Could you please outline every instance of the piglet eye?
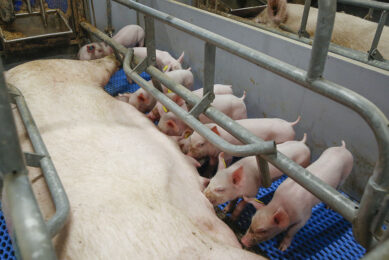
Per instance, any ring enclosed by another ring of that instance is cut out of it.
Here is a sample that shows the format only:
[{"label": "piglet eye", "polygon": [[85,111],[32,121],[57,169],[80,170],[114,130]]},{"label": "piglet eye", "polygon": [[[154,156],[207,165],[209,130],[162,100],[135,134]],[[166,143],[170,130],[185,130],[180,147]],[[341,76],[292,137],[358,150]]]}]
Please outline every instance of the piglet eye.
[{"label": "piglet eye", "polygon": [[225,188],[215,188],[215,192],[221,193],[225,191]]}]

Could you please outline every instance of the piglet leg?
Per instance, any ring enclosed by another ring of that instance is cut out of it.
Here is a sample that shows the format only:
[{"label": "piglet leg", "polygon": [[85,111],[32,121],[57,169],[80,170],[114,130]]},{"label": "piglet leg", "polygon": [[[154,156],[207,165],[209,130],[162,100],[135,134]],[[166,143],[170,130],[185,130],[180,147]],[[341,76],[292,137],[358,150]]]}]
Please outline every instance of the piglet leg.
[{"label": "piglet leg", "polygon": [[278,248],[279,250],[284,251],[289,247],[296,233],[304,226],[305,222],[298,222],[289,228],[286,233]]}]

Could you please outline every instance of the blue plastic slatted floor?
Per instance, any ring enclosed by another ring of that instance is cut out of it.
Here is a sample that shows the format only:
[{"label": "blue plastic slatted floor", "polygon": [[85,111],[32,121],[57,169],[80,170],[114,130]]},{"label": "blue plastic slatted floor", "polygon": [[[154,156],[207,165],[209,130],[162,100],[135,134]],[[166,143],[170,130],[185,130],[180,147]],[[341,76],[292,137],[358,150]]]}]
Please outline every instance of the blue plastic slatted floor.
[{"label": "blue plastic slatted floor", "polygon": [[[278,245],[278,241],[282,238],[282,234],[269,241],[258,244],[259,248],[266,253],[269,259],[360,259],[365,253],[365,249],[356,242],[352,234],[351,224],[338,214],[330,209],[326,209],[323,203],[319,203],[313,210],[312,216],[305,226],[297,233],[291,245],[287,251],[283,252],[277,249]],[[120,93],[136,91],[140,86],[128,83],[122,69],[114,74],[104,89],[109,93],[114,96]],[[0,259],[15,259],[10,239],[6,229],[4,218],[0,210]],[[276,188],[287,178],[285,176],[271,184],[270,188],[261,188],[256,198],[266,203],[270,201]],[[244,233],[250,224],[251,218],[255,211],[253,206],[247,206],[238,220],[237,224],[240,230]],[[150,80],[149,74],[143,73],[141,75],[145,80]],[[221,204],[220,208],[224,208]]]},{"label": "blue plastic slatted floor", "polygon": [[[284,252],[278,250],[279,241],[282,241],[283,233],[270,240],[256,245],[271,259],[356,259],[362,258],[365,253],[365,249],[356,242],[352,234],[351,224],[333,210],[327,209],[322,202],[313,208],[312,216],[305,226],[297,233],[290,247]],[[251,222],[251,218],[255,211],[254,207],[250,205],[245,208],[236,224],[241,233],[245,233]],[[268,188],[261,188],[256,197],[266,204],[269,203],[276,189],[287,177],[283,176],[282,178],[276,181]],[[222,209],[226,204],[218,206]]]},{"label": "blue plastic slatted floor", "polygon": [[[68,6],[68,1],[66,0],[46,0],[44,1],[48,4],[48,8],[53,9],[60,9],[65,13],[67,12]],[[15,11],[19,11],[22,4],[24,0],[15,0],[14,3]],[[40,3],[35,0],[30,0],[31,5],[32,7],[35,6],[36,2],[38,4]]]}]

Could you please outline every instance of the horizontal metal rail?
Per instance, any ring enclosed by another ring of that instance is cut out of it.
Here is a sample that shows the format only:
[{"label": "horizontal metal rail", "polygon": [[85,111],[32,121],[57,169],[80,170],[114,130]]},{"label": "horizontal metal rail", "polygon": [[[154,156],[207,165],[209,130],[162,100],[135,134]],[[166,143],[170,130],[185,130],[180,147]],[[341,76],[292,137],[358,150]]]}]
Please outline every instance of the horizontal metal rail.
[{"label": "horizontal metal rail", "polygon": [[385,3],[376,1],[356,0],[338,0],[338,3],[355,6],[369,8],[380,10],[389,10],[389,3]]},{"label": "horizontal metal rail", "polygon": [[[387,60],[382,61],[378,60],[369,59],[367,54],[363,52],[355,50],[331,43],[330,44],[329,51],[360,62],[379,68],[386,70],[389,70],[389,61]],[[263,24],[257,23],[237,16],[216,11],[217,14],[230,18],[232,18],[242,23],[244,23],[257,28],[269,31],[275,34],[283,36],[312,46],[313,40],[302,34],[300,36],[282,25],[281,23],[280,27],[284,30],[279,30],[271,28]]]},{"label": "horizontal metal rail", "polygon": [[35,152],[44,156],[39,162],[41,168],[55,206],[56,210],[55,214],[47,221],[47,227],[51,237],[54,237],[58,232],[64,226],[70,211],[69,202],[66,193],[45,145],[26,103],[24,98],[20,91],[9,83],[9,88],[14,99],[23,122]]},{"label": "horizontal metal rail", "polygon": [[12,227],[8,226],[15,250],[15,254],[18,259],[56,259],[56,257],[49,232],[40,211],[29,181],[15,125],[10,105],[9,97],[4,79],[2,62],[0,58],[0,145],[0,169],[1,179],[3,186],[2,208],[4,211],[7,222],[12,223]]},{"label": "horizontal metal rail", "polygon": [[[367,248],[371,247],[374,243],[373,235],[370,230],[370,226],[376,216],[385,195],[389,190],[389,122],[383,113],[369,100],[350,90],[320,77],[325,61],[315,58],[316,55],[323,56],[323,52],[327,53],[333,22],[336,2],[319,0],[319,17],[325,20],[324,32],[314,39],[313,51],[316,47],[315,56],[311,56],[310,71],[317,66],[321,67],[308,79],[307,72],[298,68],[231,40],[149,7],[130,0],[114,0],[114,1],[152,17],[175,28],[188,33],[226,51],[279,75],[313,91],[329,98],[348,107],[360,115],[367,123],[374,133],[379,148],[379,157],[373,173],[366,187],[360,206],[348,199],[279,152],[275,155],[263,155],[262,157],[281,170],[347,219],[353,223],[354,233],[358,241]],[[145,70],[153,77],[182,97],[191,105],[195,105],[201,100],[189,91],[181,86],[164,77],[162,72],[151,66]],[[212,107],[205,109],[204,114],[235,136],[237,136],[239,127],[231,128],[232,120]],[[109,42],[110,38],[102,40]],[[317,24],[319,30],[321,25]]]},{"label": "horizontal metal rail", "polygon": [[[327,184],[322,181],[278,151],[276,155],[268,155],[262,154],[260,155],[302,185],[334,209],[341,213],[347,220],[352,221],[355,217],[358,205],[344,196]],[[259,142],[258,138],[227,116],[211,106],[205,110],[204,114],[233,135],[240,140],[247,142]],[[147,82],[137,75],[124,67],[127,75],[142,87],[149,91],[159,101],[187,123],[197,131],[200,130],[199,134],[208,138],[202,130],[195,124],[191,118],[176,108],[176,104],[161,93],[154,91]],[[175,82],[169,78],[162,72],[153,66],[149,66],[146,70],[153,78],[159,81],[168,88],[182,97],[188,104],[193,106],[198,103],[201,99],[183,86]],[[112,47],[117,49],[123,55],[127,53],[127,49],[118,44],[89,24],[82,22],[81,26],[97,37],[104,41]],[[140,61],[134,56],[134,64]],[[209,140],[214,144],[216,142]],[[219,146],[222,150],[224,148]],[[244,135],[241,134],[243,131]]]},{"label": "horizontal metal rail", "polygon": [[[361,61],[368,60],[366,61],[374,60],[383,61],[385,60],[379,52],[377,48],[385,23],[386,23],[387,13],[389,9],[389,4],[373,1],[347,0],[338,0],[339,3],[342,3],[347,5],[351,5],[369,8],[381,10],[382,12],[381,18],[378,23],[376,33],[372,42],[370,49],[367,55],[362,55],[367,57]],[[310,0],[306,0],[304,7],[304,10],[299,31],[298,33],[299,37],[305,37],[309,38],[309,35],[306,31],[306,27],[308,18],[308,14],[310,9]],[[360,55],[352,54],[356,50],[350,50],[346,49],[342,51],[345,56],[357,57]],[[318,26],[326,26],[321,23],[317,23],[316,33],[325,33],[325,30],[319,30]],[[323,20],[318,17],[318,21],[322,21],[326,22],[332,19],[325,19]],[[334,7],[336,13],[336,4],[332,7]],[[387,66],[382,67],[383,68],[389,70],[389,68],[386,68]],[[319,14],[321,12],[319,4]],[[315,56],[319,59],[321,57]],[[335,15],[335,13],[332,14]]]}]

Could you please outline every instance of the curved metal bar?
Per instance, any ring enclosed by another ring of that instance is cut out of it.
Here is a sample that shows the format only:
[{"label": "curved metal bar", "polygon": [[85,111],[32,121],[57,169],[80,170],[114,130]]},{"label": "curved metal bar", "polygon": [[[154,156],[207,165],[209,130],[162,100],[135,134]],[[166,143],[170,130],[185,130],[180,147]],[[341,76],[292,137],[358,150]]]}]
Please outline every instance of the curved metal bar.
[{"label": "curved metal bar", "polygon": [[238,145],[233,145],[227,142],[209,129],[200,122],[193,116],[184,110],[173,101],[146,81],[136,73],[132,73],[133,71],[130,67],[129,63],[130,61],[130,50],[126,54],[123,66],[125,73],[130,77],[138,84],[147,91],[155,98],[160,101],[171,111],[175,114],[192,128],[218,148],[232,155],[239,156],[249,156],[259,154],[270,153],[274,153],[276,150],[276,146],[274,141],[268,141],[254,144]]},{"label": "curved metal bar", "polygon": [[14,98],[18,107],[20,114],[29,136],[35,152],[44,155],[45,157],[41,159],[40,164],[48,187],[56,209],[55,214],[48,220],[46,224],[51,237],[54,237],[65,224],[70,211],[70,205],[65,191],[60,180],[46,147],[41,137],[38,129],[29,110],[22,94],[17,88],[9,84],[11,91],[17,94]]}]

